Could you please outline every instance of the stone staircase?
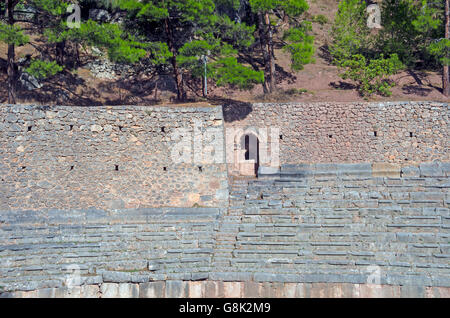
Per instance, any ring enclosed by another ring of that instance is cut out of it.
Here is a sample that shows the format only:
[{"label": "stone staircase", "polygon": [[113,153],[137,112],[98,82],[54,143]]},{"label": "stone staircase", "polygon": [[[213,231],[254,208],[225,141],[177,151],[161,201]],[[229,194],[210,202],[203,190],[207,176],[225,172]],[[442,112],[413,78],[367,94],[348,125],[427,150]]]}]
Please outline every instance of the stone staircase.
[{"label": "stone staircase", "polygon": [[230,261],[233,256],[233,252],[236,248],[236,241],[240,226],[244,209],[243,206],[245,202],[248,184],[248,180],[244,179],[240,180],[232,179],[233,181],[230,183],[229,206],[226,213],[222,217],[216,237],[216,243],[212,266],[215,268],[228,268],[232,265]]},{"label": "stone staircase", "polygon": [[196,280],[206,278],[211,269],[211,264],[219,218],[223,211],[215,208],[163,208],[161,209],[147,209],[104,211],[100,210],[78,211],[21,211],[2,212],[0,218],[0,285],[3,290],[31,290],[42,288],[64,286],[74,273],[80,276],[83,283],[88,284],[107,282],[144,282],[169,279]]},{"label": "stone staircase", "polygon": [[195,281],[202,280],[232,282],[280,283],[339,283],[432,286],[450,287],[450,202],[448,170],[411,176],[405,172],[401,177],[388,177],[374,176],[359,166],[341,169],[339,173],[313,173],[302,166],[291,166],[273,175],[261,175],[259,179],[231,179],[229,185],[229,206],[225,208],[158,208],[123,210],[74,210],[0,211],[0,291],[23,291],[66,286],[75,273],[83,285],[100,285],[105,283],[134,284],[156,281]]},{"label": "stone staircase", "polygon": [[[240,215],[241,221],[236,231],[236,220],[231,221],[235,240],[230,236],[226,249],[231,267],[215,265],[214,269],[219,272],[228,272],[231,278],[236,273],[245,273],[258,281],[327,281],[365,283],[375,273],[382,284],[450,284],[450,239],[449,180],[446,175],[439,177],[374,177],[369,173],[360,173],[332,174],[310,174],[291,166],[288,172],[253,180],[233,180],[231,186],[229,215]],[[234,202],[241,208],[233,208]],[[234,250],[229,250],[234,244]]]}]

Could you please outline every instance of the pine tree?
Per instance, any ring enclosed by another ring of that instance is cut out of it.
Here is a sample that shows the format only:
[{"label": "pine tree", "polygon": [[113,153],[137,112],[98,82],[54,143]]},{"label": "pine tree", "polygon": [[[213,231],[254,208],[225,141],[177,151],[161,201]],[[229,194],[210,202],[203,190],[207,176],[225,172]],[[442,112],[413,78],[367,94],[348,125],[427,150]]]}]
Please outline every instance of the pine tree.
[{"label": "pine tree", "polygon": [[369,30],[367,26],[366,3],[360,0],[344,0],[339,3],[338,9],[332,29],[332,42],[330,46],[330,53],[334,60],[333,63],[338,64],[342,61],[349,58],[353,55],[358,54],[367,55],[370,43],[369,36]]},{"label": "pine tree", "polygon": [[444,0],[441,2],[422,0],[420,9],[416,19],[412,22],[414,27],[417,31],[428,35],[424,42],[425,49],[434,57],[443,68],[442,71],[442,82],[443,94],[448,97],[450,93],[449,74],[450,56],[450,9],[449,0]]},{"label": "pine tree", "polygon": [[283,48],[291,54],[292,69],[299,70],[306,64],[313,62],[314,47],[313,45],[314,37],[308,34],[311,28],[310,24],[306,21],[299,21],[303,14],[308,10],[309,6],[305,0],[249,0],[249,4],[253,13],[256,14],[256,20],[260,43],[263,55],[266,82],[265,80],[264,90],[271,93],[275,90],[276,82],[276,75],[275,54],[274,50],[275,44],[275,34],[280,32],[283,27],[288,26],[289,30],[285,31],[282,37],[288,43],[283,43]]},{"label": "pine tree", "polygon": [[8,88],[8,103],[12,104],[16,104],[16,93],[17,79],[15,59],[15,47],[24,45],[29,42],[29,37],[25,35],[21,27],[17,25],[14,16],[15,7],[20,3],[20,0],[6,0],[5,7],[5,18],[6,22],[0,22],[0,41],[5,43],[8,45],[7,62]]},{"label": "pine tree", "polygon": [[242,89],[246,89],[257,83],[262,81],[262,74],[238,63],[236,56],[239,52],[231,45],[227,45],[223,39],[221,31],[239,28],[236,24],[217,14],[214,1],[208,0],[124,0],[119,2],[120,8],[128,11],[128,16],[125,22],[126,28],[130,34],[143,43],[167,47],[170,53],[170,64],[173,76],[176,84],[178,100],[185,100],[187,96],[185,86],[186,78],[190,76],[197,79],[204,77],[204,67],[200,60],[201,56],[209,56],[209,61],[206,74],[215,80],[218,85],[230,84]]},{"label": "pine tree", "polygon": [[[0,22],[0,40],[8,45],[8,103],[15,103],[17,78],[15,60],[15,47],[29,43],[29,34],[39,35],[46,45],[36,46],[40,51],[40,57],[33,59],[24,71],[40,79],[54,75],[62,70],[65,65],[64,57],[68,52],[66,48],[67,43],[73,43],[77,46],[94,46],[106,49],[111,60],[130,63],[134,63],[148,55],[147,50],[152,52],[157,49],[147,47],[124,34],[120,26],[116,24],[105,23],[101,24],[90,20],[81,22],[77,27],[71,27],[67,20],[67,8],[73,2],[68,0],[8,0],[6,4],[5,22]],[[30,16],[16,20],[16,13],[25,6],[32,9],[34,13]],[[55,55],[47,51],[48,46],[55,47]],[[27,34],[16,22],[26,25]]]}]

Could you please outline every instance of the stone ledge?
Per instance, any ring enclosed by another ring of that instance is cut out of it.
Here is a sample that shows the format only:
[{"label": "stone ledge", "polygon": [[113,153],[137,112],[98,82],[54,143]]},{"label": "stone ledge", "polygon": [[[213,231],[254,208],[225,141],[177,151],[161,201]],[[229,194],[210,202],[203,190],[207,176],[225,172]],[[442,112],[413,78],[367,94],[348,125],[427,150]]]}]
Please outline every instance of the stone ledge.
[{"label": "stone ledge", "polygon": [[0,294],[0,298],[262,298],[266,297],[279,298],[408,298],[450,298],[450,288],[440,287],[389,285],[341,283],[274,283],[203,281],[197,282],[176,280],[174,281],[159,281],[136,284],[132,283],[106,283],[93,285],[75,286],[71,288],[66,287],[54,288],[44,288],[31,291],[22,291]]}]

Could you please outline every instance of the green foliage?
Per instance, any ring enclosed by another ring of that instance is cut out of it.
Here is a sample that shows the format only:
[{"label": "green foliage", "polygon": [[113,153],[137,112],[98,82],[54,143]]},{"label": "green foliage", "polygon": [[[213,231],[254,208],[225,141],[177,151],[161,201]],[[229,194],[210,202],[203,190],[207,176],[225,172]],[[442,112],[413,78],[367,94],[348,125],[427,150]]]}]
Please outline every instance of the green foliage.
[{"label": "green foliage", "polygon": [[302,26],[290,29],[284,33],[284,40],[288,42],[288,44],[284,46],[284,50],[290,52],[291,56],[291,68],[294,70],[301,70],[305,67],[303,66],[314,61],[313,56],[315,50],[314,45],[314,37],[306,33],[311,29],[310,23],[304,22]]},{"label": "green foliage", "polygon": [[256,71],[237,62],[236,58],[232,57],[228,57],[219,60],[214,64],[215,69],[212,76],[215,79],[218,86],[230,85],[237,88],[245,90],[253,88],[255,84],[259,84],[264,82],[264,73],[261,71]]},{"label": "green foliage", "polygon": [[31,75],[37,78],[38,79],[44,79],[50,76],[54,76],[55,75],[63,70],[62,66],[58,65],[57,63],[53,61],[33,60],[28,68],[25,69],[26,72]]},{"label": "green foliage", "polygon": [[379,35],[377,45],[384,54],[389,54],[396,53],[403,62],[408,65],[412,65],[417,56],[416,54],[420,45],[420,32],[414,27],[413,22],[418,16],[419,11],[413,0],[388,0],[383,1],[381,9],[382,13],[382,22],[383,28]]},{"label": "green foliage", "polygon": [[315,51],[314,44],[314,37],[308,34],[311,29],[311,23],[306,21],[300,22],[298,18],[309,9],[308,3],[304,0],[249,0],[252,12],[257,13],[266,13],[270,14],[271,21],[270,22],[274,33],[279,32],[278,27],[279,23],[272,19],[281,18],[278,14],[271,14],[277,12],[283,12],[289,17],[290,27],[283,35],[283,50],[290,53],[291,59],[291,68],[296,71],[303,69],[304,65],[315,61],[312,57]]},{"label": "green foliage", "polygon": [[239,0],[215,0],[216,7],[223,6],[223,7],[227,7],[231,8],[235,10],[238,10],[241,4],[241,1]]},{"label": "green foliage", "polygon": [[3,23],[0,23],[0,41],[5,43],[9,45],[13,44],[17,46],[21,46],[27,44],[29,41],[29,37],[23,33],[23,31],[21,27],[17,25],[11,25]]},{"label": "green foliage", "polygon": [[211,57],[207,65],[207,76],[214,79],[218,86],[230,85],[240,89],[251,89],[255,84],[264,82],[264,77],[263,72],[257,71],[240,64],[234,56],[237,52],[231,45],[223,43],[220,39],[216,38],[211,34],[205,35],[206,40],[198,40],[186,43],[180,50],[177,59],[181,66],[189,71],[193,77],[200,78],[204,75],[204,65],[201,59],[201,55],[207,55]]},{"label": "green foliage", "polygon": [[[420,9],[417,7],[415,7],[414,14],[415,19],[412,21],[412,25],[416,31],[421,32],[425,31],[434,30],[438,28],[442,25],[442,21],[437,18],[439,14],[439,8],[430,6],[430,2],[426,0],[422,0],[420,3]],[[436,1],[432,3],[437,3]],[[411,3],[410,6],[411,8]]]},{"label": "green foliage", "polygon": [[444,33],[443,20],[444,22],[443,7],[444,1],[439,2],[424,0],[385,0],[382,4],[382,20],[383,28],[378,36],[377,45],[382,53],[389,54],[396,53],[404,64],[414,68],[414,63],[418,60],[423,60],[428,65],[433,64],[433,56],[430,60],[429,48],[430,44],[436,39],[442,38]]},{"label": "green foliage", "polygon": [[284,11],[288,15],[292,17],[299,16],[309,9],[308,3],[304,0],[249,0],[250,5],[253,12],[257,13],[258,12],[266,12],[278,9]]},{"label": "green foliage", "polygon": [[237,23],[233,21],[227,16],[218,16],[217,20],[212,29],[222,40],[230,44],[234,47],[241,50],[245,49],[249,47],[253,44],[255,40],[253,35],[255,31],[256,27],[254,25],[250,26],[244,23]]},{"label": "green foliage", "polygon": [[[111,60],[119,62],[135,63],[147,55],[145,50],[148,46],[130,37],[126,38],[120,26],[116,24],[105,23],[101,24],[91,20],[89,20],[80,24],[80,28],[66,28],[66,22],[61,22],[60,28],[55,28],[47,29],[44,33],[50,43],[55,43],[65,41],[70,41],[81,44],[85,46],[93,46],[106,49]],[[167,47],[154,45],[150,48],[150,52],[154,54],[155,60],[160,61],[167,53]]]},{"label": "green foliage", "polygon": [[450,65],[450,39],[447,39],[443,38],[438,41],[433,42],[428,46],[428,50],[430,54],[436,57],[441,65]]},{"label": "green foliage", "polygon": [[285,94],[288,95],[293,96],[297,95],[301,95],[308,92],[308,90],[307,89],[299,88],[300,89],[295,88],[291,88],[286,90],[285,89]]},{"label": "green foliage", "polygon": [[[211,0],[168,0],[162,1],[152,0],[121,0],[120,7],[128,12],[128,17],[126,23],[126,33],[135,35],[137,41],[149,47],[160,47],[159,54],[153,54],[161,58],[153,60],[157,63],[164,63],[176,54],[176,64],[172,63],[171,68],[178,67],[186,71],[195,79],[200,79],[204,74],[204,64],[199,58],[203,55],[207,55],[209,59],[207,67],[207,76],[215,80],[218,86],[228,84],[243,89],[250,88],[255,83],[259,83],[261,79],[261,73],[239,64],[236,58],[239,50],[244,50],[253,44],[255,27],[233,21],[227,16],[221,16],[216,13],[215,2]],[[239,1],[231,0],[216,1],[221,5],[239,8]]]},{"label": "green foliage", "polygon": [[443,3],[430,2],[425,0],[422,0],[420,9],[416,19],[411,22],[416,31],[426,35],[422,41],[423,43],[424,51],[434,57],[440,65],[450,65],[450,40],[442,37],[444,36],[444,10]]},{"label": "green foliage", "polygon": [[344,0],[340,2],[332,30],[333,39],[330,48],[330,52],[336,64],[343,59],[347,59],[356,54],[364,54],[367,50],[369,43],[368,37],[369,31],[367,24],[366,5],[364,1],[356,0]]},{"label": "green foliage", "polygon": [[376,34],[370,35],[367,25],[366,5],[364,1],[354,0],[343,0],[339,5],[339,9],[333,27],[333,39],[330,51],[336,65],[354,55],[360,54],[367,58],[375,58],[383,54],[387,56],[396,54],[402,63],[409,67],[415,67],[416,61],[423,61],[426,66],[435,66],[437,61],[441,64],[449,60],[445,57],[446,41],[442,39],[444,30],[443,23],[444,19],[443,10],[444,1],[420,0],[383,0],[381,4],[381,13],[382,29]]},{"label": "green foliage", "polygon": [[69,5],[70,4],[66,1],[56,0],[32,0],[31,3],[34,7],[55,16],[61,16],[66,12]]},{"label": "green foliage", "polygon": [[169,59],[174,55],[170,52],[170,51],[166,43],[160,42],[152,42],[146,44],[146,50],[148,55],[149,55],[151,63],[154,65],[160,65],[167,64]]},{"label": "green foliage", "polygon": [[382,55],[377,59],[367,60],[362,54],[357,54],[348,59],[341,61],[339,66],[346,71],[340,75],[344,79],[350,79],[358,83],[358,88],[361,95],[366,97],[376,93],[386,96],[390,96],[391,92],[390,89],[395,85],[387,80],[387,77],[396,73],[403,67],[403,65],[396,54],[391,55],[390,58],[386,58]]},{"label": "green foliage", "polygon": [[321,14],[314,16],[313,17],[311,21],[314,22],[318,23],[322,25],[327,24],[329,22],[326,16],[325,16]]},{"label": "green foliage", "polygon": [[164,19],[168,17],[175,18],[182,22],[186,22],[198,24],[200,25],[209,23],[213,15],[215,7],[213,0],[152,0],[123,0],[119,2],[121,10],[128,10],[134,17],[143,19],[146,21],[152,21],[156,22]]}]

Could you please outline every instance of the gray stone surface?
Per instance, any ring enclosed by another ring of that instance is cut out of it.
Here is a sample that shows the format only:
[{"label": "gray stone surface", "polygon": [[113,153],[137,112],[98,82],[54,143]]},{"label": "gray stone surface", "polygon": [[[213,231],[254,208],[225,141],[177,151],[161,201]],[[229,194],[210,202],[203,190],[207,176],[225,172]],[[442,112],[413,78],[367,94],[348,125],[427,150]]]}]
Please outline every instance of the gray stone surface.
[{"label": "gray stone surface", "polygon": [[[207,132],[213,132],[223,136],[223,115],[220,107],[140,107],[136,106],[86,107],[4,105],[0,110],[0,140],[2,163],[0,168],[3,178],[1,191],[0,210],[37,210],[46,209],[69,210],[86,210],[91,208],[117,210],[134,208],[167,207],[213,207],[222,206],[228,201],[227,172],[224,155],[224,138],[211,139]],[[194,129],[201,126],[204,132],[204,147],[215,147],[219,160],[204,160],[187,156],[193,153]],[[184,148],[183,140],[189,139],[191,147]],[[181,156],[177,151],[187,154],[186,160],[180,160]],[[137,216],[145,220],[145,213]],[[69,214],[68,218],[79,218]],[[56,212],[52,217],[58,217]]]},{"label": "gray stone surface", "polygon": [[[217,108],[133,108],[125,107],[73,109],[63,107],[9,106],[4,108],[0,123],[0,153],[5,159],[0,165],[3,180],[0,186],[0,296],[7,297],[17,295],[59,297],[187,297],[191,291],[197,295],[204,283],[208,293],[238,295],[249,288],[238,282],[251,282],[265,291],[254,291],[254,295],[270,295],[290,284],[297,284],[281,293],[313,295],[323,292],[310,284],[364,284],[374,281],[403,288],[389,291],[405,297],[424,296],[432,288],[450,288],[450,204],[447,154],[433,134],[449,134],[420,121],[416,125],[429,130],[430,137],[422,136],[416,141],[432,147],[430,157],[443,160],[412,163],[425,155],[422,146],[413,154],[393,137],[387,137],[392,126],[390,115],[383,111],[368,121],[383,118],[389,122],[385,130],[379,129],[381,141],[374,140],[358,149],[337,149],[327,143],[318,148],[319,155],[292,148],[282,155],[280,172],[266,174],[264,179],[229,179],[225,164],[203,165],[200,170],[197,164],[174,165],[165,160],[174,141],[167,132],[179,128],[191,129],[191,119],[198,119],[208,127],[221,125],[222,116]],[[378,163],[388,156],[393,163],[408,158],[408,164],[402,167],[400,177],[373,176],[372,163],[364,163],[362,152]],[[443,106],[418,103],[425,113],[442,114]],[[323,150],[334,163],[315,161]],[[80,276],[79,284],[71,289],[66,287],[76,275]],[[289,145],[291,135],[283,133],[283,149]],[[315,164],[303,164],[299,158],[314,159]],[[409,111],[419,112],[415,104],[407,104]],[[401,129],[409,129],[409,124],[402,120]],[[433,289],[433,293],[441,295],[444,291]],[[387,149],[377,148],[384,142]],[[399,107],[392,105],[395,114]],[[124,150],[129,156],[123,159]]]}]

